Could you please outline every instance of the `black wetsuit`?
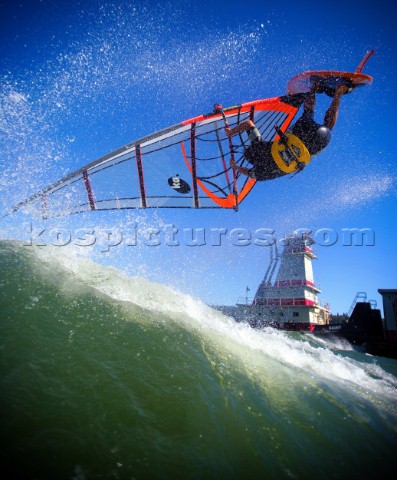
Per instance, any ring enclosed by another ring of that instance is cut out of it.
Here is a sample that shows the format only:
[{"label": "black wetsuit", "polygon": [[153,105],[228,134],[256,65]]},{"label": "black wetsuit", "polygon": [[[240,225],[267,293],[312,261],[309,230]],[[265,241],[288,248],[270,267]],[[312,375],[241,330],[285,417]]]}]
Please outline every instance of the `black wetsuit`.
[{"label": "black wetsuit", "polygon": [[271,180],[278,177],[285,175],[277,166],[272,157],[271,152],[272,143],[261,140],[255,140],[245,151],[244,156],[253,166],[248,172],[248,176],[249,176],[259,181]]},{"label": "black wetsuit", "polygon": [[291,132],[299,138],[306,146],[311,156],[313,156],[317,154],[327,146],[331,138],[331,130],[323,125],[318,124],[314,119],[314,111],[305,110],[301,117],[293,126]]},{"label": "black wetsuit", "polygon": [[[257,129],[254,127],[247,131],[252,144],[244,152],[245,158],[254,166],[248,172],[248,176],[260,181],[271,180],[286,175],[287,173],[279,169],[271,154],[272,143],[263,141]],[[300,119],[288,130],[298,137],[306,146],[311,156],[316,155],[327,146],[331,138],[331,130],[328,128],[315,122],[314,118],[314,111],[305,110]]]},{"label": "black wetsuit", "polygon": [[247,175],[258,181],[270,180],[286,174],[280,170],[275,163],[271,154],[272,143],[263,141],[258,129],[254,126],[247,131],[248,136],[251,142],[250,146],[245,149],[244,156],[253,166],[252,168],[248,170]]}]

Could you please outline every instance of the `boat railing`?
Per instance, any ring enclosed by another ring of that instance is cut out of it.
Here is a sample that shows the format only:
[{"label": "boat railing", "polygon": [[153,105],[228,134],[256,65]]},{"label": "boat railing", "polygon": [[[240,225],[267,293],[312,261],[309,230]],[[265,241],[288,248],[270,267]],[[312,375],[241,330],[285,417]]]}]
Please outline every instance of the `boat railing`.
[{"label": "boat railing", "polygon": [[244,296],[240,296],[237,301],[237,305],[254,306],[284,307],[293,306],[308,306],[301,301],[303,300],[308,300],[313,303],[313,306],[318,306],[327,310],[330,310],[330,305],[325,301],[320,301],[317,299],[314,301],[310,299],[302,299],[302,297],[296,298],[264,298],[257,301],[254,297]]}]

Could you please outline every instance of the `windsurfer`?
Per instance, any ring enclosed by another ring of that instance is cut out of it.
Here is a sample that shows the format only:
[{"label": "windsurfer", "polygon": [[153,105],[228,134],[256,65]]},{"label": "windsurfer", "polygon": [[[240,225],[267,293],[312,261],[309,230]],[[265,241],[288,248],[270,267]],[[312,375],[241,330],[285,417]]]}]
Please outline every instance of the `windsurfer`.
[{"label": "windsurfer", "polygon": [[[336,124],[340,103],[341,96],[348,91],[348,87],[342,83],[336,90],[331,103],[325,114],[322,126],[314,120],[314,109],[316,101],[315,95],[322,92],[321,83],[315,82],[304,103],[304,110],[302,115],[288,131],[300,139],[308,150],[311,156],[316,155],[326,147],[330,141],[331,137],[331,131]],[[250,119],[239,124],[233,128],[225,128],[226,134],[229,138],[237,133],[247,132],[250,142],[250,146],[245,149],[244,156],[253,166],[252,168],[241,167],[232,159],[230,163],[231,167],[242,174],[249,176],[259,181],[270,180],[286,174],[286,172],[279,169],[277,164],[273,160],[271,152],[272,143],[263,140],[258,130],[255,125]]]}]

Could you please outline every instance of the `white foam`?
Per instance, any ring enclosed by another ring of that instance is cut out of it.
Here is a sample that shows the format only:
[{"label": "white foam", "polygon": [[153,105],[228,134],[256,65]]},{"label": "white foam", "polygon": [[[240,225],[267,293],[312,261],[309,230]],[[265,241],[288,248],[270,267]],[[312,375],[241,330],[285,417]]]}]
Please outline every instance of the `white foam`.
[{"label": "white foam", "polygon": [[369,363],[367,356],[363,362],[337,354],[325,345],[321,347],[315,346],[308,340],[297,339],[287,333],[269,328],[261,331],[252,329],[248,325],[236,322],[198,300],[164,285],[152,282],[140,277],[129,277],[116,269],[99,265],[87,258],[81,257],[74,249],[65,248],[59,256],[59,249],[52,247],[36,250],[36,255],[44,262],[57,265],[65,270],[78,281],[116,300],[130,303],[159,314],[163,314],[169,319],[198,334],[210,345],[214,346],[233,361],[237,361],[245,370],[260,376],[268,362],[274,362],[292,368],[317,382],[327,380],[376,402],[385,398],[395,398],[397,391],[397,378],[386,372],[375,362]]}]

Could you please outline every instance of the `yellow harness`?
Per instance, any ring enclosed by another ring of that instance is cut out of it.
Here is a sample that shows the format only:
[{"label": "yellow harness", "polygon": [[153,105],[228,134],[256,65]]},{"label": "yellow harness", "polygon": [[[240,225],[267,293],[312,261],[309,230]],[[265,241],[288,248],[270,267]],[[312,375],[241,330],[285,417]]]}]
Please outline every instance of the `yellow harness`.
[{"label": "yellow harness", "polygon": [[287,139],[283,141],[282,139],[274,141],[271,148],[271,154],[278,168],[285,173],[293,173],[300,170],[310,162],[311,158],[309,151],[303,142],[296,136],[290,133],[287,133],[283,136]]}]

